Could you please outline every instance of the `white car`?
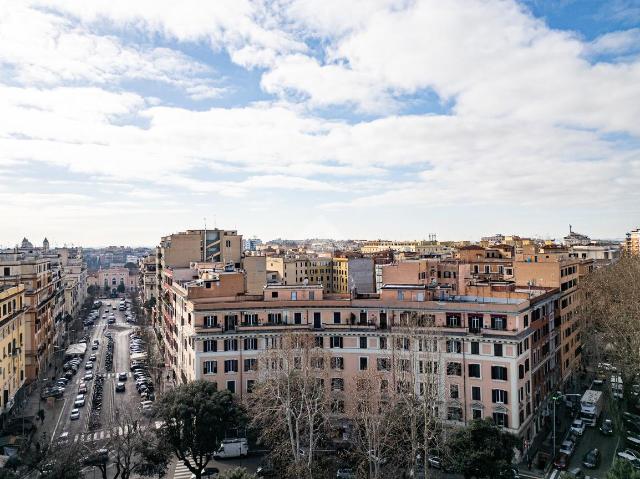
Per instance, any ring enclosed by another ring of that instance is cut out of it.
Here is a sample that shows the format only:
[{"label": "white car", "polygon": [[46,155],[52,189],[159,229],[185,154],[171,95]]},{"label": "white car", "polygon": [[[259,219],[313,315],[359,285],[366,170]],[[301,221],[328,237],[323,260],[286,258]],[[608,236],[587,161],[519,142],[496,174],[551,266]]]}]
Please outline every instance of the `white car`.
[{"label": "white car", "polygon": [[81,407],[85,405],[85,399],[84,395],[77,395],[74,405],[76,407]]},{"label": "white car", "polygon": [[579,436],[582,436],[585,430],[585,423],[580,419],[575,419],[572,423],[571,427],[571,431]]},{"label": "white car", "polygon": [[80,416],[80,413],[78,408],[73,408],[75,409],[72,409],[70,417],[71,420],[78,420]]},{"label": "white car", "polygon": [[640,454],[630,449],[626,449],[623,451],[618,452],[618,457],[627,461],[632,462],[636,461],[640,462]]},{"label": "white car", "polygon": [[575,447],[575,445],[572,441],[568,440],[566,440],[562,442],[562,443],[559,450],[560,454],[566,454],[567,456],[571,456],[574,451]]}]

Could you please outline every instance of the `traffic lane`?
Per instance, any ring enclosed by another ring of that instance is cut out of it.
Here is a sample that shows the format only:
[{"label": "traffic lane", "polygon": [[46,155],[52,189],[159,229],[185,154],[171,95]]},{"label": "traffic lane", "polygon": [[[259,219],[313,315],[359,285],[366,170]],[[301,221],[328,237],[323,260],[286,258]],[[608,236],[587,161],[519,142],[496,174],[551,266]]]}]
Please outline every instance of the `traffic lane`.
[{"label": "traffic lane", "polygon": [[[611,467],[616,450],[618,438],[615,436],[603,436],[598,427],[587,427],[583,435],[579,440],[575,450],[569,462],[569,468],[579,467],[585,471],[589,475],[594,475],[597,477],[604,477]],[[601,452],[601,458],[600,465],[595,469],[587,469],[582,463],[584,457],[588,452],[596,447]]]},{"label": "traffic lane", "polygon": [[[64,398],[65,400],[59,420],[59,426],[55,432],[58,437],[63,432],[69,432],[70,436],[84,431],[88,422],[88,411],[90,408],[90,399],[91,395],[92,381],[87,381],[87,393],[85,396],[85,406],[78,408],[80,412],[80,418],[77,420],[70,420],[71,410],[75,408],[75,399],[78,394],[79,384],[84,381],[83,378],[87,371],[84,365],[88,361],[91,354],[97,354],[97,360],[94,364],[94,375],[97,367],[97,363],[101,360],[99,351],[92,350],[93,339],[100,339],[100,332],[104,324],[104,320],[98,319],[94,326],[86,331],[89,338],[87,342],[87,352],[81,362],[78,371],[73,377],[65,389]],[[100,307],[101,315],[104,307]]]}]

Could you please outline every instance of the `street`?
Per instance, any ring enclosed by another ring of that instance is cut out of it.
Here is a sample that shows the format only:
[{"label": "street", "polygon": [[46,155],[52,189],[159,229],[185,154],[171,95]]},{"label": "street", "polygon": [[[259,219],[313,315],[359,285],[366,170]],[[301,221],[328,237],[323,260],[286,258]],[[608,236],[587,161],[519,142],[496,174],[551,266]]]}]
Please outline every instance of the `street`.
[{"label": "street", "polygon": [[[68,433],[68,441],[75,443],[79,442],[96,441],[108,438],[118,410],[128,410],[133,412],[139,405],[140,401],[129,367],[129,334],[134,327],[125,321],[123,312],[117,310],[118,299],[105,299],[100,309],[100,315],[94,326],[88,330],[87,352],[78,372],[67,385],[64,397],[64,403],[51,438],[59,438],[63,433]],[[83,380],[85,372],[84,365],[93,353],[97,354],[97,359],[92,370],[94,374],[94,380],[86,381],[87,387],[86,402],[84,406],[79,408],[80,412],[80,418],[72,421],[70,417],[79,385]],[[93,391],[96,382],[95,377],[99,373],[105,373],[102,406],[100,413],[100,427],[93,430],[89,429],[89,420]],[[104,366],[107,347],[107,341],[106,332],[110,332],[114,340],[113,372],[106,372]],[[127,372],[126,389],[124,393],[115,393],[115,386],[118,381],[116,376],[120,372]],[[107,320],[102,315],[114,313],[117,323],[107,326]],[[91,347],[94,340],[99,340],[99,347],[97,351],[92,351]],[[115,311],[112,306],[117,306]]]}]

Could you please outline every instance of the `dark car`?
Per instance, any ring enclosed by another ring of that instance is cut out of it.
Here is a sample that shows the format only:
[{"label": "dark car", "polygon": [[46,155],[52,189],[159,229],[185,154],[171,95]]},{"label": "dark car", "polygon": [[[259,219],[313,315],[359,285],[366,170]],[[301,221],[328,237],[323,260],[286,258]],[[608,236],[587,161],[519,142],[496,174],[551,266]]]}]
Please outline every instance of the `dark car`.
[{"label": "dark car", "polygon": [[585,467],[590,469],[594,469],[598,467],[600,463],[601,457],[601,452],[596,448],[587,452],[583,458],[582,462]]},{"label": "dark car", "polygon": [[554,462],[554,465],[557,469],[562,470],[566,470],[567,467],[569,462],[569,457],[566,453],[561,453],[556,459]]},{"label": "dark car", "polygon": [[125,392],[125,383],[121,382],[118,382],[115,388],[115,391],[118,392]]},{"label": "dark car", "polygon": [[604,435],[608,436],[613,435],[614,429],[612,420],[608,419],[604,419],[602,423],[601,427],[599,428],[601,433]]}]

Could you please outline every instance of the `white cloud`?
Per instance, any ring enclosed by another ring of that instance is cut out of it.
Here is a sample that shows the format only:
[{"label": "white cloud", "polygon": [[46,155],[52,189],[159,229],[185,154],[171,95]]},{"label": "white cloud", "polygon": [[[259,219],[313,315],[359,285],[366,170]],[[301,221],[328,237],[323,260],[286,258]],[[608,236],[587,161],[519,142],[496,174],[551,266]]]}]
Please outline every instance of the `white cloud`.
[{"label": "white cloud", "polygon": [[222,89],[214,85],[212,68],[196,61],[177,51],[162,47],[145,47],[124,45],[122,41],[111,35],[95,35],[70,20],[58,15],[17,4],[1,3],[0,8],[0,66],[11,72],[10,80],[14,83],[47,86],[88,83],[106,85],[123,81],[140,79],[158,81],[183,89],[195,99],[208,98],[220,93]]},{"label": "white cloud", "polygon": [[590,43],[587,48],[587,52],[592,55],[605,54],[611,54],[616,55],[625,54],[631,52],[637,52],[640,48],[640,28],[632,28],[634,29],[610,32],[600,36]]}]

